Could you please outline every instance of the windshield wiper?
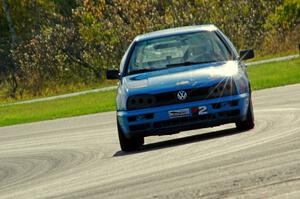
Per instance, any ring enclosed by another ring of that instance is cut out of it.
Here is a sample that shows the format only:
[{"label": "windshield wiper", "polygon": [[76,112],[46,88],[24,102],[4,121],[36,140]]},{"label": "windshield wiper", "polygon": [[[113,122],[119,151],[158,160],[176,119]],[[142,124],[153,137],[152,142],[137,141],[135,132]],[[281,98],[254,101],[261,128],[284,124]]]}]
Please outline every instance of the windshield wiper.
[{"label": "windshield wiper", "polygon": [[136,70],[132,71],[129,73],[127,74],[129,75],[141,73],[155,71],[158,69],[139,69],[141,70]]},{"label": "windshield wiper", "polygon": [[[185,66],[198,64],[202,64],[215,62],[222,61],[220,60],[213,60],[209,61],[204,61],[200,62],[188,61],[180,63],[169,64],[165,66],[169,68],[170,67]],[[128,75],[136,74],[141,73],[155,71],[160,70],[165,68],[160,68],[158,69],[145,69],[135,70],[128,73]]]},{"label": "windshield wiper", "polygon": [[217,60],[212,60],[214,61],[204,61],[200,62],[188,61],[180,63],[170,64],[166,65],[166,67],[170,67],[185,66],[199,64],[203,64],[208,63],[217,62]]}]

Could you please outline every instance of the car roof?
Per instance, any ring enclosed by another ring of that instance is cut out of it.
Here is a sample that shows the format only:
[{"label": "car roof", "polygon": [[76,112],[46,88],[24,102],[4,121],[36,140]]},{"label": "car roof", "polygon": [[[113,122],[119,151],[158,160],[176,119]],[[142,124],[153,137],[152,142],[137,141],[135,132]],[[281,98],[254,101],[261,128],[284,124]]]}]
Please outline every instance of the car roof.
[{"label": "car roof", "polygon": [[168,36],[176,35],[181,34],[197,32],[202,31],[214,31],[218,29],[215,25],[209,24],[205,25],[201,25],[187,26],[173,28],[156,31],[140,35],[139,35],[133,40],[136,41],[141,41]]}]

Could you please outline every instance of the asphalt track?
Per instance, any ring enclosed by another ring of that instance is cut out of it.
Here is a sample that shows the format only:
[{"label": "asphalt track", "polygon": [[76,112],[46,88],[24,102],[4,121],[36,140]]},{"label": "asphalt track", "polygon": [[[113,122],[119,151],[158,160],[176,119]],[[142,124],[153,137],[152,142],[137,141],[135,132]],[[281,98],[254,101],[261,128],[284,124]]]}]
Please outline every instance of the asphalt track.
[{"label": "asphalt track", "polygon": [[120,151],[116,132],[115,113],[107,113],[14,126],[0,128],[0,198],[20,198],[24,199],[41,198],[152,198],[287,198],[300,198],[300,84],[254,92],[253,96],[256,125],[255,129],[245,132],[239,132],[234,129],[234,125],[230,124],[214,128],[185,132],[171,136],[153,137],[146,138],[146,144],[141,151],[133,153],[125,153]]}]

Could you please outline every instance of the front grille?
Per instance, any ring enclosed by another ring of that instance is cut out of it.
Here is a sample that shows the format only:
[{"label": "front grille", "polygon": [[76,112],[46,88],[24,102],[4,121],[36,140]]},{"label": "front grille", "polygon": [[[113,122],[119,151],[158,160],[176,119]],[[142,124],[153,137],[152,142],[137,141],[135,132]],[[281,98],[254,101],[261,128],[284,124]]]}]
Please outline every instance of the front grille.
[{"label": "front grille", "polygon": [[213,114],[211,114],[196,116],[183,118],[173,119],[157,122],[154,123],[153,126],[156,130],[157,129],[163,128],[170,127],[185,125],[189,125],[194,124],[198,122],[204,122],[213,120],[219,118],[229,118],[237,116],[239,116],[240,112],[239,110],[234,110],[230,111],[226,111]]},{"label": "front grille", "polygon": [[178,129],[187,127],[188,128],[192,126],[193,125],[210,124],[206,122],[216,122],[218,118],[221,121],[226,121],[226,119],[232,119],[240,115],[240,110],[236,109],[236,110],[217,112],[219,113],[208,114],[204,115],[197,115],[189,117],[173,119],[166,120],[152,123],[147,123],[135,125],[130,125],[128,129],[132,132],[138,132],[143,131],[145,132],[150,130],[153,128],[154,131],[157,131],[162,130],[167,128],[171,128],[175,130],[179,130]]},{"label": "front grille", "polygon": [[197,122],[198,121],[204,121],[209,119],[210,120],[215,119],[215,115],[210,114],[206,114],[208,115],[197,116],[182,118],[167,120],[165,121],[155,122],[153,125],[154,128],[162,128],[172,126],[176,126],[188,124]]},{"label": "front grille", "polygon": [[127,102],[127,106],[128,110],[132,110],[144,108],[155,107],[183,103],[197,101],[222,97],[229,96],[237,94],[237,90],[234,81],[230,81],[226,82],[222,82],[218,84],[208,87],[195,88],[186,90],[184,90],[187,94],[187,99],[180,101],[177,97],[178,90],[170,92],[156,94],[154,95],[144,94],[146,95],[136,95],[129,98]]}]

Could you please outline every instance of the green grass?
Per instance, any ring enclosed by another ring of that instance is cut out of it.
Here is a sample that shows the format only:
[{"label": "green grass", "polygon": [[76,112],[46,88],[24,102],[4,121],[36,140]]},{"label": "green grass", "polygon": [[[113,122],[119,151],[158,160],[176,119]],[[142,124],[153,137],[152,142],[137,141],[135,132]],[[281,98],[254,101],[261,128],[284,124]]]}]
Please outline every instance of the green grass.
[{"label": "green grass", "polygon": [[35,95],[25,92],[21,97],[17,92],[17,99],[9,98],[7,96],[7,89],[6,87],[2,88],[0,88],[0,104],[3,103],[12,103],[22,101],[35,99],[54,96],[71,93],[89,90],[93,89],[97,89],[105,87],[114,86],[118,85],[116,80],[106,80],[101,82],[92,84],[88,84],[80,83],[76,84],[60,85],[59,84],[55,85],[49,85],[44,88],[43,92],[37,95]]},{"label": "green grass", "polygon": [[0,106],[0,126],[10,125],[37,121],[48,120],[58,118],[74,116],[96,113],[101,112],[111,111],[115,109],[115,91],[109,91],[105,92],[92,93],[84,95],[73,97],[42,102],[38,102],[30,104],[25,104],[6,106]]},{"label": "green grass", "polygon": [[268,88],[281,86],[291,84],[300,83],[300,59],[294,59],[292,60],[280,62],[276,62],[259,65],[250,66],[248,70],[249,72],[249,77],[251,81],[252,89],[255,90]]},{"label": "green grass", "polygon": [[[291,55],[299,54],[299,50],[298,49],[294,49],[292,50],[287,50],[282,52],[274,53],[276,54],[261,55],[261,53],[256,51],[255,52],[255,57],[252,59],[245,61],[247,62],[251,62],[263,60],[275,58],[288,56]],[[258,55],[256,54],[257,52],[258,54]]]},{"label": "green grass", "polygon": [[[38,102],[30,104],[25,104],[5,106],[0,106],[0,126],[4,126],[16,124],[60,118],[109,111],[115,110],[115,91],[109,91],[107,92],[92,93],[63,99],[59,99],[50,101]],[[300,59],[296,59],[294,60],[251,66],[248,70],[253,90],[255,90],[285,85],[289,84],[300,83]]]}]

